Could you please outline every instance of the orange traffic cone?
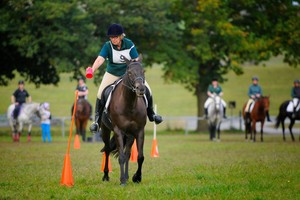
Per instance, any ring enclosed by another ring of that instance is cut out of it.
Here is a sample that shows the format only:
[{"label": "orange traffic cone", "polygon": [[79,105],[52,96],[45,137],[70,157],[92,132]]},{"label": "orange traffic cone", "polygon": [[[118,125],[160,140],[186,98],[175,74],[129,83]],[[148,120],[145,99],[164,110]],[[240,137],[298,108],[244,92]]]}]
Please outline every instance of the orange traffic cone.
[{"label": "orange traffic cone", "polygon": [[131,153],[130,161],[133,162],[137,162],[138,153],[137,149],[136,140],[134,140],[134,142],[132,146]]},{"label": "orange traffic cone", "polygon": [[151,157],[159,157],[158,147],[157,144],[157,140],[155,139],[154,138],[152,144]]},{"label": "orange traffic cone", "polygon": [[69,187],[72,187],[74,184],[74,182],[72,174],[72,169],[71,165],[70,154],[66,154],[65,156],[63,169],[62,174],[61,181],[61,185],[65,185]]},{"label": "orange traffic cone", "polygon": [[[104,172],[105,164],[106,157],[106,153],[104,151],[103,155],[102,160],[101,172]],[[112,172],[111,162],[110,161],[110,156],[108,159],[108,164],[109,172]]]},{"label": "orange traffic cone", "polygon": [[79,135],[77,134],[75,135],[74,144],[74,149],[80,149],[80,142]]}]

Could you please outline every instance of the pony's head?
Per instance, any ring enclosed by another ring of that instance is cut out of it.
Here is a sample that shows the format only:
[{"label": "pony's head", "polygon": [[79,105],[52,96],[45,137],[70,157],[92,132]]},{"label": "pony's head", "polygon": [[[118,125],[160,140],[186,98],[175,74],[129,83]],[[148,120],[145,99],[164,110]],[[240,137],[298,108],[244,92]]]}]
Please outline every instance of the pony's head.
[{"label": "pony's head", "polygon": [[262,102],[264,107],[264,109],[267,113],[269,111],[270,103],[270,96],[262,96],[261,99]]},{"label": "pony's head", "polygon": [[130,87],[131,90],[136,93],[137,96],[142,96],[144,95],[146,91],[145,82],[145,77],[144,70],[141,63],[142,59],[141,54],[138,59],[138,61],[130,61],[128,60],[124,57],[125,60],[127,65],[127,68],[125,76],[126,83],[125,84]]},{"label": "pony's head", "polygon": [[213,97],[215,104],[216,110],[219,111],[220,109],[221,97],[217,95],[214,94]]}]

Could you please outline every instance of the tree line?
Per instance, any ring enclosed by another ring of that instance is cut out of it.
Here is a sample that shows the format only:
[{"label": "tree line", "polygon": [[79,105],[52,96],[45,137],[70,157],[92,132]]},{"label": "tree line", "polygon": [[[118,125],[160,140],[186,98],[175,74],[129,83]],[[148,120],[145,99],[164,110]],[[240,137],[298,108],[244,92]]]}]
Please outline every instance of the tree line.
[{"label": "tree line", "polygon": [[[66,72],[73,72],[73,79],[83,74],[85,68],[90,65],[98,54],[103,43],[108,40],[106,33],[108,26],[113,23],[119,23],[124,26],[126,35],[135,43],[139,52],[143,54],[145,65],[150,66],[156,63],[163,64],[164,79],[182,84],[198,98],[198,116],[202,116],[203,112],[202,106],[206,97],[206,89],[212,78],[217,78],[223,83],[225,74],[232,70],[237,74],[243,74],[242,63],[249,61],[257,64],[278,55],[283,55],[284,61],[294,68],[300,63],[300,10],[299,1],[283,0],[174,0],[158,0],[144,1],[114,0],[110,1],[102,0],[41,0],[37,1],[29,0],[2,0],[0,4],[0,34],[1,42],[0,49],[1,55],[0,66],[0,85],[7,85],[17,71],[28,81],[38,86],[42,84],[52,84],[56,85],[59,81],[59,73]],[[95,81],[100,81],[103,69],[96,74]]]}]

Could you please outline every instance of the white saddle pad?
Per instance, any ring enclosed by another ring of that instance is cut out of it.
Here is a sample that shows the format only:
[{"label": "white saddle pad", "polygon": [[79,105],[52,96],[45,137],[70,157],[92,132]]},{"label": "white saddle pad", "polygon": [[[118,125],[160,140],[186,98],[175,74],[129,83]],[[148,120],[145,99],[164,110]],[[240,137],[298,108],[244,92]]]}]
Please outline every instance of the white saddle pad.
[{"label": "white saddle pad", "polygon": [[[292,101],[290,101],[287,107],[287,110],[285,111],[289,112],[293,112],[294,110],[294,106]],[[300,103],[299,103],[296,109],[296,111],[299,111],[300,107]]]}]

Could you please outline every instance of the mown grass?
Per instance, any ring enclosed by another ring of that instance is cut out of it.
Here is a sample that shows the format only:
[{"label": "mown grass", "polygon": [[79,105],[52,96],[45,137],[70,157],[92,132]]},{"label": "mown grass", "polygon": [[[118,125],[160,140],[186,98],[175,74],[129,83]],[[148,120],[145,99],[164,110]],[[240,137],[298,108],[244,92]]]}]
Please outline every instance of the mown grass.
[{"label": "mown grass", "polygon": [[[300,199],[300,177],[299,142],[282,142],[281,136],[265,135],[265,143],[259,143],[244,142],[244,134],[234,133],[221,134],[222,141],[218,143],[210,142],[207,134],[191,134],[187,135],[177,132],[161,132],[158,137],[159,158],[150,158],[152,138],[151,132],[147,132],[145,142],[145,161],[143,167],[143,179],[141,184],[134,184],[130,179],[126,187],[120,187],[119,182],[119,169],[117,159],[111,158],[113,171],[110,175],[111,182],[102,182],[100,168],[102,158],[99,152],[103,145],[102,143],[81,143],[80,150],[75,150],[71,146],[71,159],[73,176],[75,184],[71,189],[60,185],[60,181],[65,153],[67,146],[67,137],[61,138],[60,133],[53,132],[53,143],[42,143],[39,135],[34,133],[31,143],[27,143],[24,135],[19,143],[13,143],[7,134],[1,134],[0,141],[1,169],[0,178],[0,199]],[[137,163],[130,163],[130,175],[132,176],[137,167]]]}]

